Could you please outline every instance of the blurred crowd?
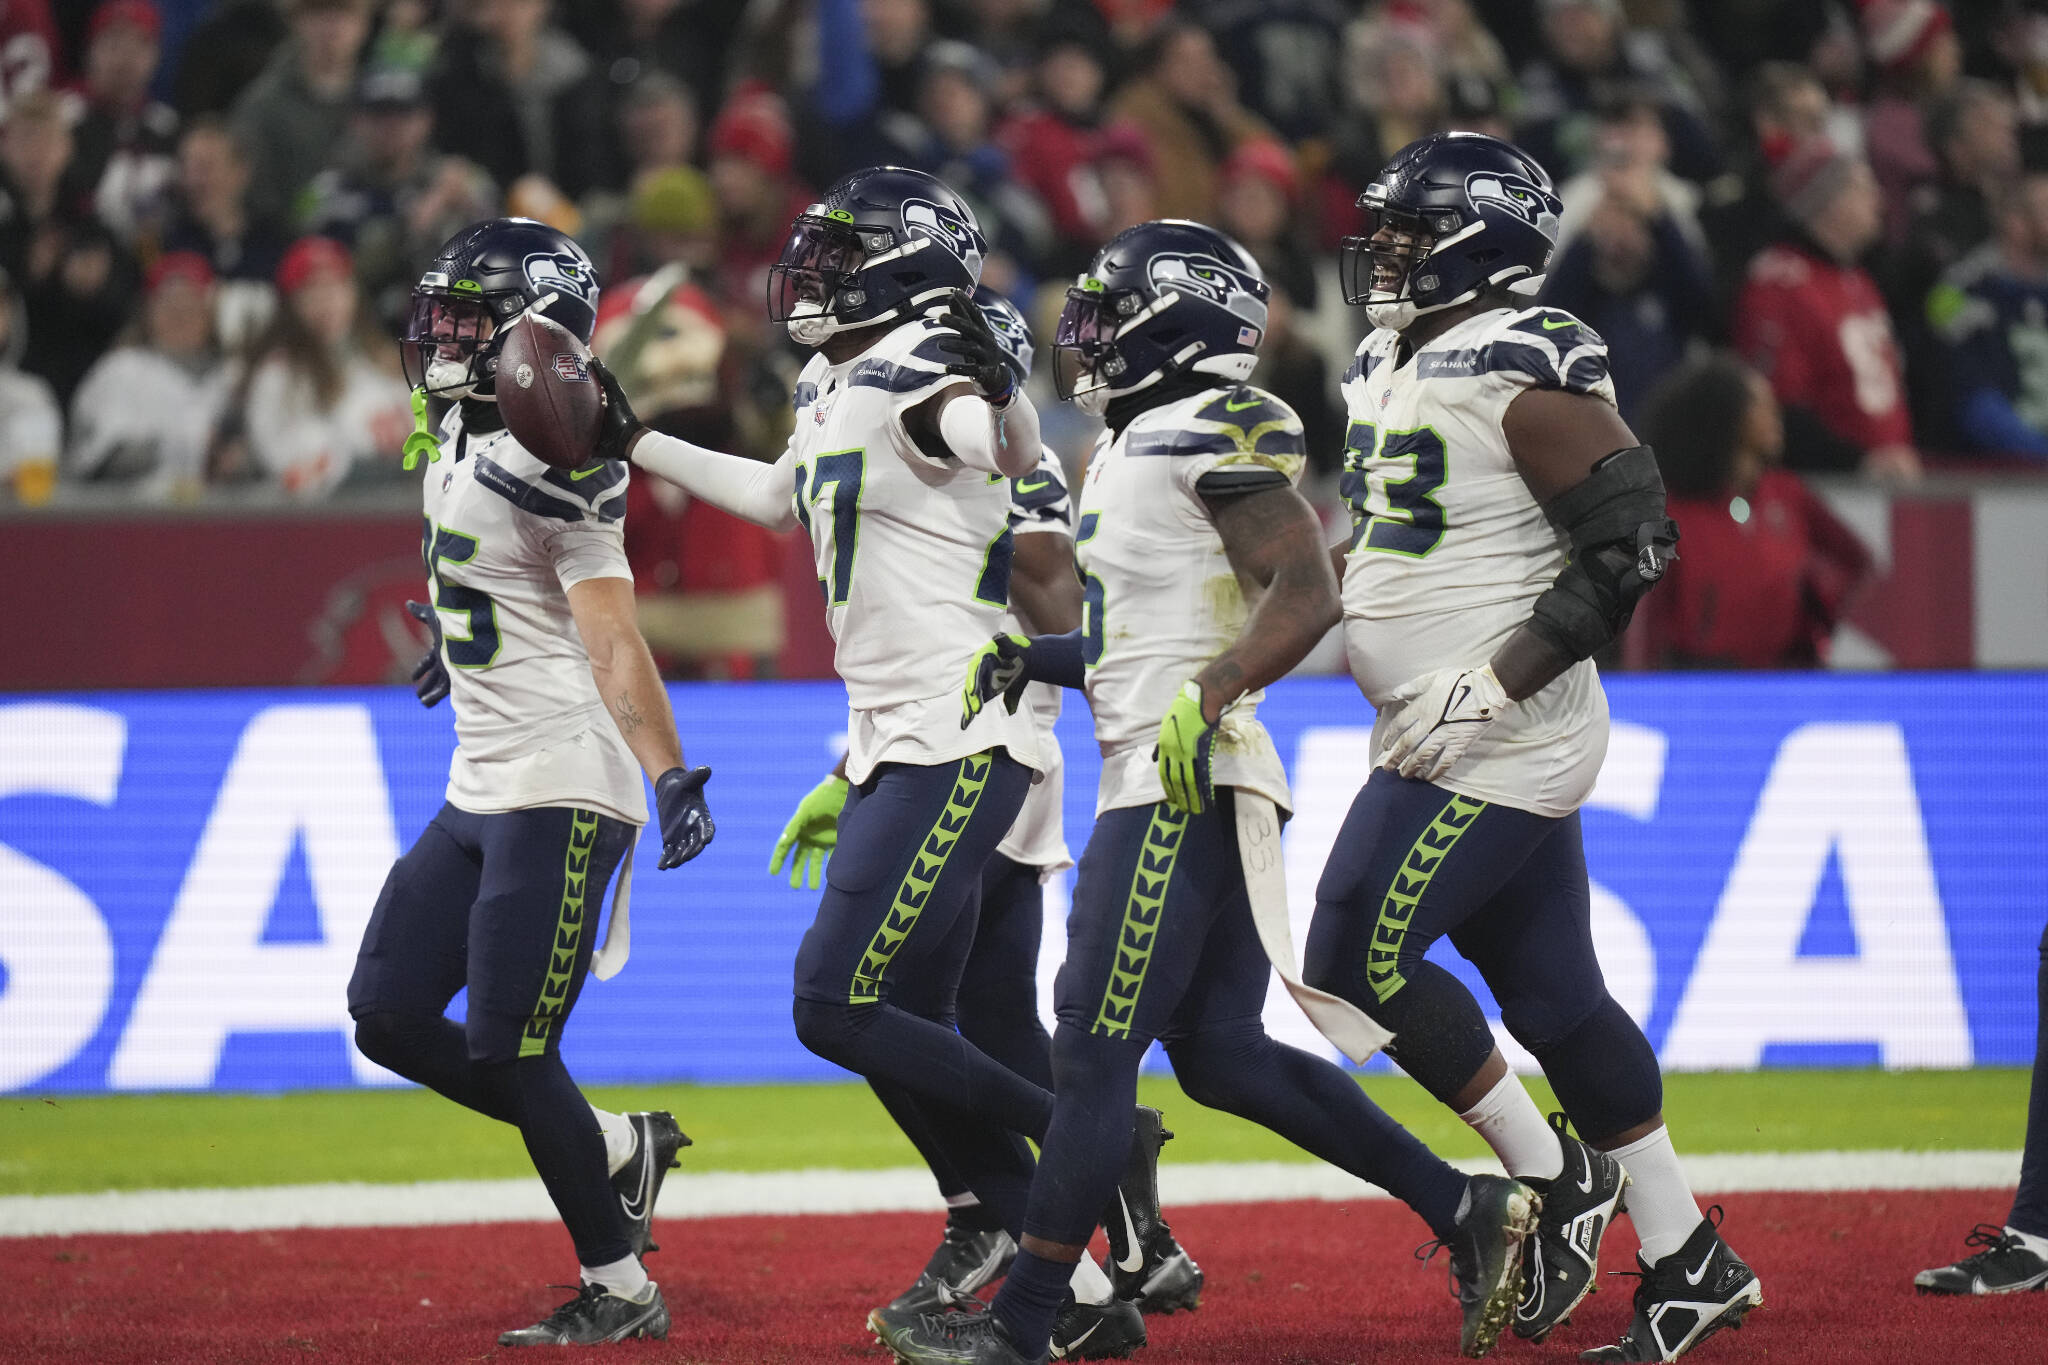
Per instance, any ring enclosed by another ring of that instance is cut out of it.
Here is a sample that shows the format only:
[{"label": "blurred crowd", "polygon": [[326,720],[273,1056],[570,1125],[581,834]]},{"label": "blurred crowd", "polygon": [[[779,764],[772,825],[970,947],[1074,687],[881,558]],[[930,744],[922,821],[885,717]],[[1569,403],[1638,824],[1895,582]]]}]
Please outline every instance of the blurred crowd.
[{"label": "blurred crowd", "polygon": [[[0,495],[33,505],[94,484],[130,500],[187,500],[226,487],[303,500],[399,478],[398,449],[413,416],[392,343],[417,269],[456,227],[502,211],[541,217],[585,242],[606,284],[598,347],[670,429],[763,457],[780,451],[797,354],[763,322],[764,279],[792,215],[848,168],[891,160],[940,174],[973,204],[994,247],[986,278],[1043,326],[1096,246],[1126,224],[1172,214],[1221,225],[1260,259],[1275,287],[1274,322],[1257,379],[1301,410],[1325,481],[1341,463],[1344,421],[1335,382],[1363,324],[1338,298],[1333,261],[1360,189],[1399,146],[1434,129],[1468,128],[1515,138],[1551,169],[1566,209],[1543,301],[1576,311],[1608,339],[1623,415],[1661,439],[1672,487],[1761,526],[1812,522],[1817,505],[1786,513],[1797,471],[1834,471],[1908,485],[1932,462],[2048,463],[2048,0],[1092,0],[0,0]],[[1048,434],[1073,452],[1086,443],[1085,419],[1049,412]],[[671,563],[671,577],[727,571]]]}]

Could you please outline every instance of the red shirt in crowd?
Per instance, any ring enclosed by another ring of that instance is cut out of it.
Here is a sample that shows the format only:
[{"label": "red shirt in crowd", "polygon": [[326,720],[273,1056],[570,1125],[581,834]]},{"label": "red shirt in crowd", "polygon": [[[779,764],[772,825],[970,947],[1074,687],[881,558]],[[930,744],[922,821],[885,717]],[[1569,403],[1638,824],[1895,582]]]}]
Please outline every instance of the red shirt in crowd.
[{"label": "red shirt in crowd", "polygon": [[1781,243],[1767,248],[1752,261],[1736,307],[1735,348],[1768,379],[1782,404],[1807,407],[1833,434],[1866,450],[1912,443],[1898,348],[1879,292],[1868,272],[1857,266],[1843,266],[1795,243]]},{"label": "red shirt in crowd", "polygon": [[1671,497],[1668,506],[1681,531],[1678,559],[1643,603],[1628,649],[1631,663],[1656,667],[1714,667],[1765,669],[1812,667],[1825,661],[1829,640],[1853,590],[1871,573],[1872,557],[1860,540],[1796,474],[1776,469],[1765,471],[1748,499]]}]

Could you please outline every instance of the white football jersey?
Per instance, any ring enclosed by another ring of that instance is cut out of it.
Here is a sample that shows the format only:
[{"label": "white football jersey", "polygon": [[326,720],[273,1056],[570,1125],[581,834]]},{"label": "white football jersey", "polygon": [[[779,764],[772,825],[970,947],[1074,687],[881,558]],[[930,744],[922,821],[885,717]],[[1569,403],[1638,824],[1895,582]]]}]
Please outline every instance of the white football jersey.
[{"label": "white football jersey", "polygon": [[[1569,542],[1547,519],[1511,459],[1501,423],[1509,403],[1530,388],[1560,389],[1615,402],[1605,344],[1595,332],[1561,309],[1491,310],[1460,323],[1397,363],[1398,333],[1381,329],[1366,336],[1341,384],[1349,412],[1343,488],[1354,522],[1343,585],[1347,654],[1358,685],[1377,708],[1402,684],[1440,668],[1483,666],[1522,623],[1568,562]],[[1437,785],[1467,796],[1551,816],[1570,814],[1588,796],[1605,754],[1609,714],[1595,665],[1588,659],[1507,711]],[[1373,739],[1376,759],[1386,743],[1384,708]]]},{"label": "white football jersey", "polygon": [[[1210,471],[1249,466],[1268,467],[1297,482],[1306,462],[1299,417],[1280,400],[1247,385],[1220,385],[1143,412],[1113,438],[1106,430],[1095,449],[1084,480],[1076,554],[1083,576],[1086,685],[1104,763],[1096,813],[1164,799],[1153,752],[1161,720],[1181,687],[1238,637],[1248,615],[1240,585],[1196,485]],[[1252,787],[1287,806],[1285,772],[1255,712],[1264,692],[1254,690],[1226,709],[1211,760],[1215,785]]]},{"label": "white football jersey", "polygon": [[960,699],[970,657],[1005,626],[1012,543],[1009,481],[950,459],[931,459],[917,448],[903,426],[904,414],[956,379],[944,370],[956,358],[935,345],[949,331],[931,320],[915,319],[896,327],[860,356],[836,365],[815,354],[800,376],[794,395],[795,512],[811,537],[839,674],[850,698],[847,777],[857,785],[885,760],[933,766],[1001,745],[1026,766],[1039,766],[1031,716],[989,706],[963,732]]},{"label": "white football jersey", "polygon": [[441,453],[424,468],[424,555],[442,632],[458,738],[446,799],[466,812],[491,813],[551,805],[584,806],[638,825],[647,819],[643,774],[597,690],[565,592],[586,579],[632,577],[622,542],[628,466],[614,461],[572,473],[550,468],[502,430],[474,435],[464,432],[459,404],[443,423]]},{"label": "white football jersey", "polygon": [[[1015,862],[1040,869],[1042,878],[1073,864],[1063,832],[1063,758],[1054,730],[1061,711],[1064,688],[1036,682],[1026,687],[1019,711],[1030,711],[1036,729],[1040,767],[1039,780],[1031,787],[1023,807],[997,851]],[[1071,556],[1073,514],[1064,468],[1050,448],[1043,448],[1038,467],[1028,475],[1011,481],[1010,527],[1015,537],[1044,533],[1061,538]],[[1030,633],[1013,609],[1007,617],[1004,629],[1023,634]]]}]

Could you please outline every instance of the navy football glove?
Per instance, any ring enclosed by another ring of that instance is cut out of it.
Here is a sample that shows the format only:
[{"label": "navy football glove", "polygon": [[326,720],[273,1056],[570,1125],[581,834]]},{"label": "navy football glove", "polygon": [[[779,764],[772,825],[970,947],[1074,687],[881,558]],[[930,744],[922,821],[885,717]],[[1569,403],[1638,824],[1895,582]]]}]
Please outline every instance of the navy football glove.
[{"label": "navy football glove", "polygon": [[936,320],[957,332],[958,336],[942,336],[936,342],[936,348],[959,358],[946,366],[946,372],[965,378],[982,398],[997,408],[1005,407],[1014,395],[1017,384],[1017,375],[1010,358],[971,296],[957,292]]},{"label": "navy football glove", "polygon": [[598,460],[628,460],[630,448],[639,435],[648,429],[638,418],[617,379],[601,360],[592,355],[588,367],[596,377],[605,397],[594,453]]},{"label": "navy football glove", "polygon": [[703,791],[712,771],[707,765],[686,769],[679,766],[664,772],[655,783],[658,816],[663,846],[657,869],[666,870],[690,861],[712,841],[716,830]]},{"label": "navy football glove", "polygon": [[438,614],[432,606],[415,601],[407,601],[406,607],[409,614],[429,628],[432,636],[432,647],[418,662],[411,676],[417,697],[424,706],[431,708],[447,697],[450,690],[450,678],[442,658],[443,639]]}]

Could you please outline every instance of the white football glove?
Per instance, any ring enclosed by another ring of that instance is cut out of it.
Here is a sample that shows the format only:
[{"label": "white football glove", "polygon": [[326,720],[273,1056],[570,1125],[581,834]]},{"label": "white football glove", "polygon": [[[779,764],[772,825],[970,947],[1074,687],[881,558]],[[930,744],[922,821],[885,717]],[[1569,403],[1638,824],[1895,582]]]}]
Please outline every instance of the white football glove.
[{"label": "white football glove", "polygon": [[1408,778],[1434,782],[1455,767],[1470,747],[1512,704],[1490,665],[1467,669],[1441,669],[1404,684],[1391,695],[1387,747],[1377,764]]}]

